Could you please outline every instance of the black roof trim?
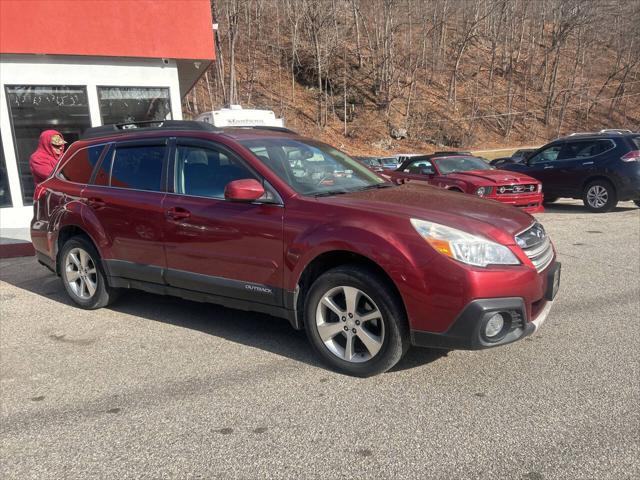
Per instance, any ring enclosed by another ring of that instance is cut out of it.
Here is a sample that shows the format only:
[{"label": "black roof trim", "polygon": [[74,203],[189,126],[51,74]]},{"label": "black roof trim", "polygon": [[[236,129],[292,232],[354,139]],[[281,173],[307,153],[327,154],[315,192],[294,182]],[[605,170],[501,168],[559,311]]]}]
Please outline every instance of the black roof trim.
[{"label": "black roof trim", "polygon": [[293,134],[298,134],[289,129],[283,127],[267,126],[237,126],[220,128],[212,125],[206,122],[190,120],[151,120],[144,121],[110,124],[86,129],[80,139],[83,140],[115,135],[122,135],[143,133],[147,132],[162,131],[166,129],[175,130],[190,130],[205,131],[217,133],[222,133],[226,130],[235,129],[253,129],[279,132]]},{"label": "black roof trim", "polygon": [[473,156],[471,152],[469,151],[437,151],[432,154],[435,158],[435,156],[454,155],[458,155]]},{"label": "black roof trim", "polygon": [[258,125],[252,126],[238,125],[240,126],[234,126],[222,127],[222,129],[253,129],[271,131],[294,134],[297,135],[297,132],[284,127]]},{"label": "black roof trim", "polygon": [[220,134],[221,130],[206,122],[187,120],[149,120],[151,121],[128,122],[124,123],[104,125],[87,129],[83,134],[80,139],[88,139],[116,135],[134,134],[153,131],[161,131],[165,129],[178,130],[194,130],[216,132]]}]

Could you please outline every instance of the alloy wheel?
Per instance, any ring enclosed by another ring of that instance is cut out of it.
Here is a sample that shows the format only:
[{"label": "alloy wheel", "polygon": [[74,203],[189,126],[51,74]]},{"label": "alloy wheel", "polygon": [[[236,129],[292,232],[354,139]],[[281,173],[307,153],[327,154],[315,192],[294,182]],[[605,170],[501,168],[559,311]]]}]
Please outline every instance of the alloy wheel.
[{"label": "alloy wheel", "polygon": [[608,203],[609,195],[607,189],[601,185],[592,185],[587,192],[587,201],[589,205],[593,208],[599,209],[604,207]]},{"label": "alloy wheel", "polygon": [[65,261],[65,278],[72,292],[81,299],[86,300],[91,299],[96,293],[98,281],[98,273],[95,263],[89,254],[84,249],[76,247],[70,250],[67,255]]},{"label": "alloy wheel", "polygon": [[385,339],[385,329],[381,311],[369,296],[357,288],[346,286],[338,286],[327,291],[322,297],[316,309],[316,327],[319,335],[326,348],[334,355],[342,360],[354,363],[361,363],[370,360],[380,352]]}]

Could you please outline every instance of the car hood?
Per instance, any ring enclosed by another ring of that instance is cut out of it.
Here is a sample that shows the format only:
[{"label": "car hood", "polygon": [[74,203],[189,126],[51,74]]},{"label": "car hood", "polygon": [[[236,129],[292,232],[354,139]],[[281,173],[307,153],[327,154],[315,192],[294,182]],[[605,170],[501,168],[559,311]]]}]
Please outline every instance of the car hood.
[{"label": "car hood", "polygon": [[446,175],[446,178],[479,183],[477,182],[496,184],[494,185],[513,184],[538,183],[538,181],[527,175],[505,170],[495,169],[497,170],[478,170],[463,172],[457,172]]},{"label": "car hood", "polygon": [[440,188],[409,183],[393,187],[370,190],[326,197],[319,197],[316,201],[361,211],[361,218],[365,218],[370,212],[399,217],[414,218],[431,221],[495,240],[501,243],[511,245],[515,243],[514,236],[529,227],[535,220],[532,216],[514,207],[508,206],[492,200],[483,199],[470,195],[445,190]]}]

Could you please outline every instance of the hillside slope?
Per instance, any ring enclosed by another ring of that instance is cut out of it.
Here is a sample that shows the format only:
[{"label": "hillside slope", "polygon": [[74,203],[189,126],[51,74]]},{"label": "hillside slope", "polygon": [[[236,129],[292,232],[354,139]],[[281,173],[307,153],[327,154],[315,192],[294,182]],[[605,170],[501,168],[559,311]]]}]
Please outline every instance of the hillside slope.
[{"label": "hillside slope", "polygon": [[[384,154],[407,151],[430,151],[446,147],[466,149],[540,144],[567,132],[616,128],[640,129],[640,1],[598,2],[579,0],[542,0],[533,3],[522,0],[433,1],[401,0],[295,0],[275,1],[227,0],[216,2],[220,28],[218,60],[185,100],[185,111],[195,114],[231,103],[274,110],[292,129],[325,140],[353,154]],[[603,19],[612,22],[611,29],[602,29]]]}]

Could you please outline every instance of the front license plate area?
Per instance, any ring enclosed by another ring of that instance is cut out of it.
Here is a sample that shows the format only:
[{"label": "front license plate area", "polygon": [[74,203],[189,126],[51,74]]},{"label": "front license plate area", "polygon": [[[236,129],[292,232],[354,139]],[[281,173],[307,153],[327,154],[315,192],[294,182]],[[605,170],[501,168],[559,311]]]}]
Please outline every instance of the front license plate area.
[{"label": "front license plate area", "polygon": [[554,300],[559,288],[560,283],[561,271],[561,263],[556,263],[548,273],[547,276],[547,286],[545,296],[546,299],[550,301]]}]

